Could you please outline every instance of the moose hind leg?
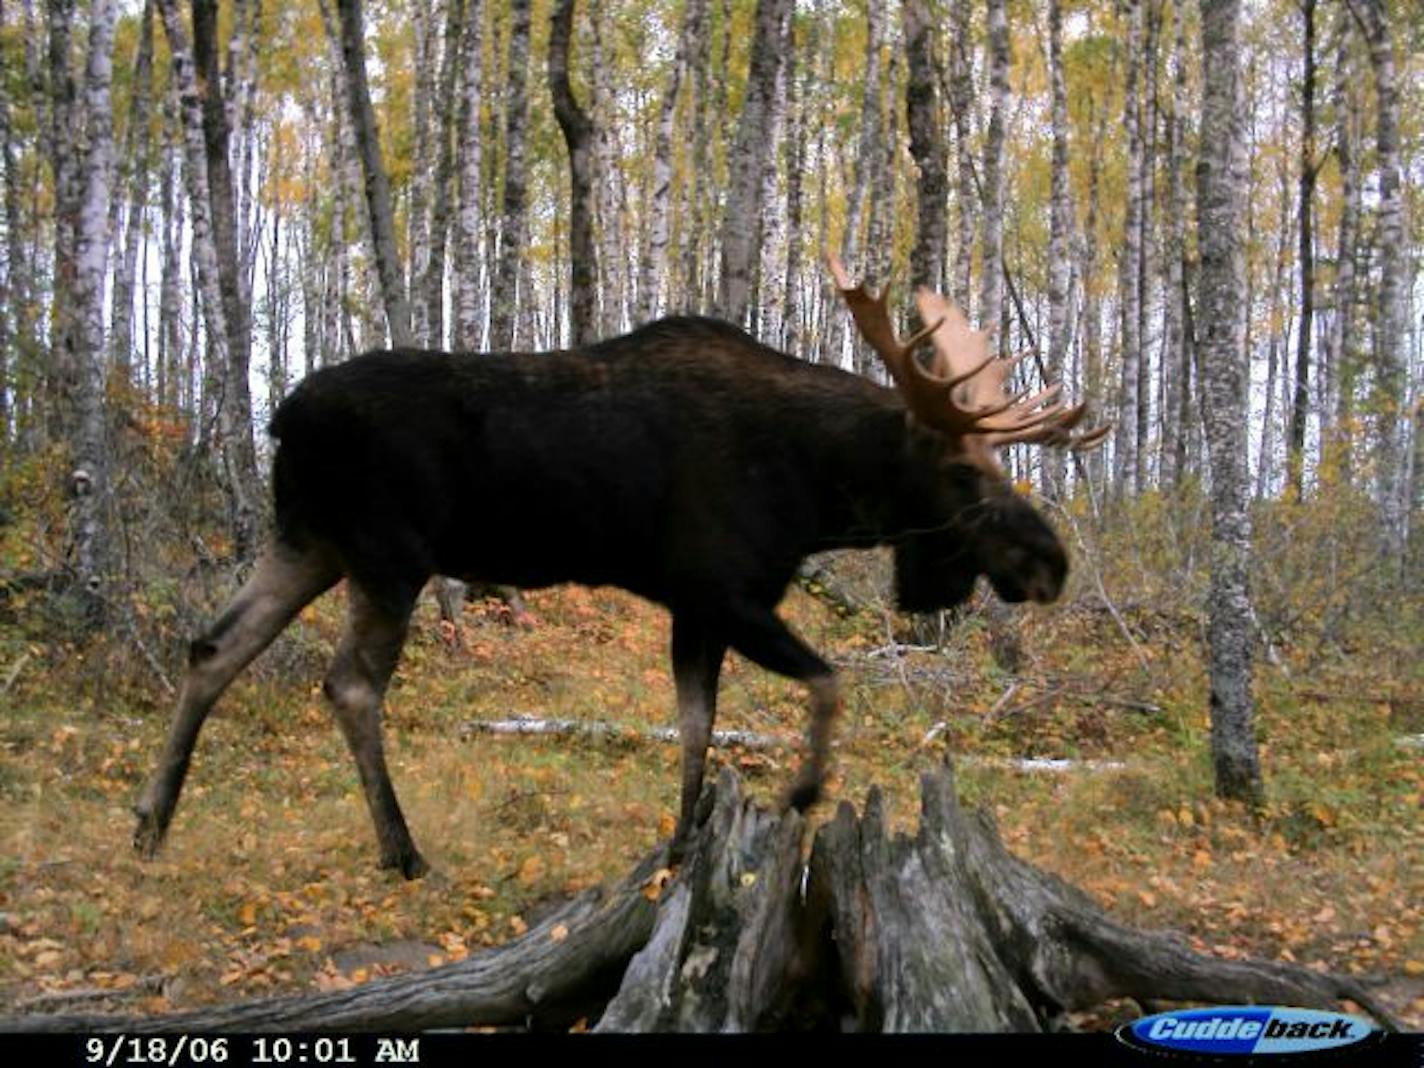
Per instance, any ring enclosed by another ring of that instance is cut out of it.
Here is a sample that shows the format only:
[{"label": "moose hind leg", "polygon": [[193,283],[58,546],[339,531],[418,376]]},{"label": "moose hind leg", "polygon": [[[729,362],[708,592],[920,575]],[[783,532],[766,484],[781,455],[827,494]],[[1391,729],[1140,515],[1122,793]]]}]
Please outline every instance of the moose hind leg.
[{"label": "moose hind leg", "polygon": [[324,683],[324,692],[332,705],[341,731],[354,757],[380,847],[381,867],[398,869],[407,880],[421,877],[429,869],[413,842],[392,785],[384,756],[381,723],[383,697],[402,650],[415,594],[395,608],[387,598],[378,603],[355,582],[349,584],[349,604],[347,628]]},{"label": "moose hind leg", "polygon": [[240,671],[274,640],[299,611],[332,585],[340,575],[335,565],[316,549],[299,550],[279,541],[258,562],[251,576],[213,626],[191,644],[176,714],[158,765],[134,809],[138,822],[134,835],[134,847],[145,857],[153,856],[161,844],[175,809],[199,733],[215,702]]},{"label": "moose hind leg", "polygon": [[718,680],[726,649],[726,643],[711,636],[705,627],[680,614],[673,619],[672,656],[677,697],[679,733],[682,749],[682,774],[680,812],[672,844],[673,856],[679,856],[690,835],[703,782],[706,754],[715,720]]}]

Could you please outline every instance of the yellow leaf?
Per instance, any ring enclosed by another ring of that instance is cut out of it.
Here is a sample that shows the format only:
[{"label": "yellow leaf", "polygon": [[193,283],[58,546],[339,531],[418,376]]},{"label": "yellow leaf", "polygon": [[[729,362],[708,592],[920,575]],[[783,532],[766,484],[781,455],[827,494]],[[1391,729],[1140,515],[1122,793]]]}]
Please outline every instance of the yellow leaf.
[{"label": "yellow leaf", "polygon": [[676,829],[676,819],[669,811],[665,811],[659,815],[658,828],[658,833],[660,838],[670,838]]},{"label": "yellow leaf", "polygon": [[1406,975],[1413,977],[1424,975],[1424,962],[1413,959],[1407,959],[1403,965],[1403,969]]},{"label": "yellow leaf", "polygon": [[245,926],[250,926],[254,924],[256,919],[257,903],[249,901],[243,904],[239,910],[238,915],[239,922]]},{"label": "yellow leaf", "polygon": [[297,939],[297,945],[301,948],[309,952],[316,952],[320,950],[322,946],[321,940],[315,936],[307,935]]},{"label": "yellow leaf", "polygon": [[528,929],[524,920],[519,915],[512,915],[509,920],[509,926],[516,935],[522,935],[526,933]]},{"label": "yellow leaf", "polygon": [[558,923],[550,930],[550,939],[557,943],[566,940],[570,931],[564,923]]},{"label": "yellow leaf", "polygon": [[521,865],[518,872],[518,879],[521,885],[528,887],[532,885],[541,878],[545,870],[545,865],[541,858],[536,855],[530,855]]},{"label": "yellow leaf", "polygon": [[1156,903],[1155,895],[1151,891],[1145,890],[1139,890],[1137,895],[1142,903],[1149,908],[1155,907]]},{"label": "yellow leaf", "polygon": [[754,872],[744,872],[740,878],[740,882],[743,888],[748,888],[754,885],[757,880],[757,874]]}]

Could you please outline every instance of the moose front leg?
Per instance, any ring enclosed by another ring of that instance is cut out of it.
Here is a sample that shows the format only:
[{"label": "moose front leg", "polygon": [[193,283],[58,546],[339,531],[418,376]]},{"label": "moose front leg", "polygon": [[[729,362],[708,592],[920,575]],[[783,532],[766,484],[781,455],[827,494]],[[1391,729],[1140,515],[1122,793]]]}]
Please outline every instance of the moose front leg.
[{"label": "moose front leg", "polygon": [[672,632],[672,656],[678,708],[678,723],[682,752],[682,779],[679,817],[672,844],[673,855],[680,854],[691,832],[704,777],[705,761],[716,714],[718,681],[727,643],[712,636],[715,632],[686,614],[674,616]]},{"label": "moose front leg", "polygon": [[798,811],[805,811],[820,799],[829,758],[834,725],[840,709],[839,685],[834,674],[809,678],[807,684],[810,691],[810,720],[808,730],[808,755],[796,782],[787,795],[787,804]]},{"label": "moose front leg", "polygon": [[786,805],[803,812],[820,798],[828,763],[834,723],[840,709],[839,689],[833,668],[791,631],[772,609],[747,606],[736,613],[728,630],[731,647],[767,670],[804,682],[810,690],[808,751],[797,780],[786,796]]}]

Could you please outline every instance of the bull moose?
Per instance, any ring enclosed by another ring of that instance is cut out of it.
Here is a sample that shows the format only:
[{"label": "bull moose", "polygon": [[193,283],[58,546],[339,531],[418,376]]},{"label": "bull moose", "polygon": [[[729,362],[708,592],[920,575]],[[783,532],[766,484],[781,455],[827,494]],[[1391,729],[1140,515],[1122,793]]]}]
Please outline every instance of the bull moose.
[{"label": "bull moose", "polygon": [[[925,329],[903,342],[895,335],[885,298],[852,286],[833,257],[832,274],[863,336],[888,367],[895,388],[771,350],[729,323],[675,316],[574,351],[474,355],[380,350],[313,373],[282,403],[272,420],[276,537],[217,622],[191,643],[176,714],[163,754],[136,807],[135,847],[151,856],[169,826],[201,726],[220,694],[307,604],[345,577],[349,616],[323,688],[356,762],[379,842],[381,864],[414,879],[426,871],[390,782],[381,739],[382,698],[402,650],[417,594],[436,573],[530,589],[568,582],[623,588],[668,608],[683,765],[678,843],[691,827],[714,719],[720,666],[729,647],[767,670],[804,682],[811,693],[808,752],[787,801],[803,810],[819,797],[839,698],[833,668],[788,628],[775,610],[803,557],[830,548],[892,546],[898,604],[910,612],[951,607],[967,599],[981,574],[1004,600],[1050,602],[1061,593],[1069,563],[1058,537],[995,463],[995,448],[1016,441],[1084,448],[1100,441],[1107,428],[1079,432],[1083,409],[1056,401],[1057,387],[1017,397],[1005,389],[1012,362],[992,357],[988,338],[942,297],[923,289],[915,297]],[[928,341],[932,354],[927,368],[915,354]]]}]

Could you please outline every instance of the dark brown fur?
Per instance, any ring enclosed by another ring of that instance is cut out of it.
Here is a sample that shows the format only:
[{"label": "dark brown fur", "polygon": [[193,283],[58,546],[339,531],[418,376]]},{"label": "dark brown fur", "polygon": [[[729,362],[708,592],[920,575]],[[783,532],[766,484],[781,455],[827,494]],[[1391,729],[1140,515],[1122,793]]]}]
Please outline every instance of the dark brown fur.
[{"label": "dark brown fur", "polygon": [[344,576],[350,581],[349,620],[324,687],[358,764],[384,863],[414,877],[426,869],[403,820],[385,765],[380,734],[380,701],[400,653],[414,599],[432,573],[531,589],[562,582],[621,586],[669,608],[683,759],[680,835],[690,827],[715,711],[718,671],[729,646],[769,670],[806,682],[811,696],[810,750],[790,800],[802,808],[819,796],[838,700],[833,669],[784,625],[774,610],[803,557],[833,547],[894,546],[898,595],[909,610],[949,607],[967,598],[981,573],[1008,599],[1052,600],[1060,591],[1068,564],[1056,535],[992,465],[966,462],[962,448],[909,420],[897,394],[858,377],[775,353],[734,328],[712,320],[675,317],[577,352],[479,355],[379,351],[310,375],[283,404],[274,419],[277,538],[252,577],[214,627],[196,642],[166,751],[139,804],[136,843],[145,853],[157,849],[169,824],[201,724],[223,688],[309,602]]}]

